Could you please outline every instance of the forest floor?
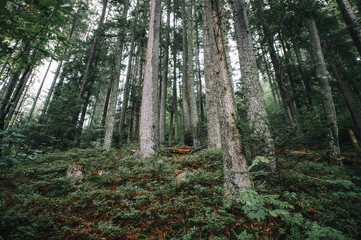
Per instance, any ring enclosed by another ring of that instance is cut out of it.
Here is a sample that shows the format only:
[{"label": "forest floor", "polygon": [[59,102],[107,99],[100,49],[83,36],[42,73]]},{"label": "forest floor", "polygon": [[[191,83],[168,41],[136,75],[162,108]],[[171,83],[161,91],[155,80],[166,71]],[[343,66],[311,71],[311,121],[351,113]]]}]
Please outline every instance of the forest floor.
[{"label": "forest floor", "polygon": [[[276,183],[270,181],[263,171],[261,166],[252,174],[255,187],[245,192],[238,198],[232,201],[223,200],[222,171],[223,167],[221,151],[204,149],[192,155],[182,155],[162,149],[159,156],[143,161],[136,160],[130,152],[135,146],[128,146],[123,149],[105,153],[97,149],[74,149],[64,152],[60,151],[36,156],[34,160],[25,160],[10,167],[2,168],[0,178],[0,240],[12,239],[131,239],[361,239],[361,165],[356,155],[344,160],[348,163],[341,167],[329,162],[326,157],[318,154],[290,151],[279,153],[278,160],[281,181]],[[85,174],[78,179],[66,178],[67,168],[72,164],[84,166]]]}]

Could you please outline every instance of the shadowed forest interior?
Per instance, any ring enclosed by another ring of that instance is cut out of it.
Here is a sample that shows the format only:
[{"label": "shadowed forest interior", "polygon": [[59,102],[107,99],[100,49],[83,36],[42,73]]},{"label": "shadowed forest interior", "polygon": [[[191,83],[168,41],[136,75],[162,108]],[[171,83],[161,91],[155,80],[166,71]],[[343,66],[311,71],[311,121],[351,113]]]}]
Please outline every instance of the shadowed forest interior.
[{"label": "shadowed forest interior", "polygon": [[359,141],[361,137],[361,0],[43,0],[1,0],[0,14],[0,239],[274,239],[361,239],[361,147]]}]

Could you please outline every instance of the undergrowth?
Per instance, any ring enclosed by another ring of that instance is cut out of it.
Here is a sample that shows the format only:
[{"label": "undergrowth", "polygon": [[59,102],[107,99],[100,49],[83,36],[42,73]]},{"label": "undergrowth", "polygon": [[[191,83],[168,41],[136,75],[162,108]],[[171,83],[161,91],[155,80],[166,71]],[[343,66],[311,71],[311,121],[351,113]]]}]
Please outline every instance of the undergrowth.
[{"label": "undergrowth", "polygon": [[[276,185],[263,176],[254,179],[255,187],[241,194],[239,198],[232,201],[225,201],[223,197],[222,154],[216,150],[203,150],[191,156],[170,156],[165,153],[161,156],[144,161],[140,161],[131,156],[129,147],[122,150],[103,153],[96,149],[83,150],[77,149],[38,156],[34,159],[28,159],[6,168],[6,175],[1,176],[0,239],[169,239],[361,239],[361,218],[358,213],[361,207],[359,165],[340,167],[327,163],[284,155],[278,161],[282,181]],[[68,164],[80,164],[85,166],[85,178],[80,182],[75,182],[65,177]],[[175,174],[177,170],[186,171],[185,180],[178,185]]]}]

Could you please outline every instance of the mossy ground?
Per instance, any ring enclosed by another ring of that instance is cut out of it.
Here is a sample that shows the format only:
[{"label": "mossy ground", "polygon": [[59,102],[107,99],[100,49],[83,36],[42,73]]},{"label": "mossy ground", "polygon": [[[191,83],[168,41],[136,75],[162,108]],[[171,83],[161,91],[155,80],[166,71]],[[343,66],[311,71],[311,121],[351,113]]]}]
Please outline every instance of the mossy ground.
[{"label": "mossy ground", "polygon": [[[300,156],[282,155],[279,159],[279,165],[282,181],[278,183],[271,183],[267,177],[254,175],[255,189],[248,191],[232,202],[223,200],[222,168],[222,152],[215,150],[203,150],[191,156],[175,156],[161,150],[160,156],[141,161],[134,158],[130,153],[131,146],[118,151],[114,150],[106,154],[97,149],[82,150],[78,149],[41,155],[32,160],[23,161],[9,168],[3,169],[1,178],[0,239],[241,239],[361,239],[361,218],[359,214],[361,207],[360,173],[360,164],[349,165],[342,168],[318,159],[306,158]],[[86,171],[84,181],[76,183],[66,177],[67,165],[74,164],[84,164]],[[175,173],[178,170],[186,171],[186,180],[177,185]]]}]

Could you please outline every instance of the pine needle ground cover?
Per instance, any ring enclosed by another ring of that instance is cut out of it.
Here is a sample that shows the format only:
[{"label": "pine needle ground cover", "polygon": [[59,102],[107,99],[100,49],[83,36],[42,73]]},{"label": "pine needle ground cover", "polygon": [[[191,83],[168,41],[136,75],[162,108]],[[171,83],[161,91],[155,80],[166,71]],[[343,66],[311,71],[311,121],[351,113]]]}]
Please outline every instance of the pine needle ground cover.
[{"label": "pine needle ground cover", "polygon": [[[130,154],[130,149],[102,153],[97,149],[87,150],[74,149],[66,152],[57,152],[39,156],[32,160],[25,160],[10,167],[1,169],[0,239],[361,239],[361,219],[360,214],[361,205],[359,165],[340,167],[331,164],[297,156],[282,156],[279,161],[281,178],[281,183],[273,184],[261,174],[253,172],[255,188],[247,191],[234,201],[226,201],[223,197],[222,154],[216,150],[203,150],[193,155],[178,157],[162,151],[159,157],[140,162]],[[85,175],[81,181],[74,181],[66,177],[67,166],[73,164],[84,165]],[[180,181],[175,174],[179,170],[186,173]]]}]

